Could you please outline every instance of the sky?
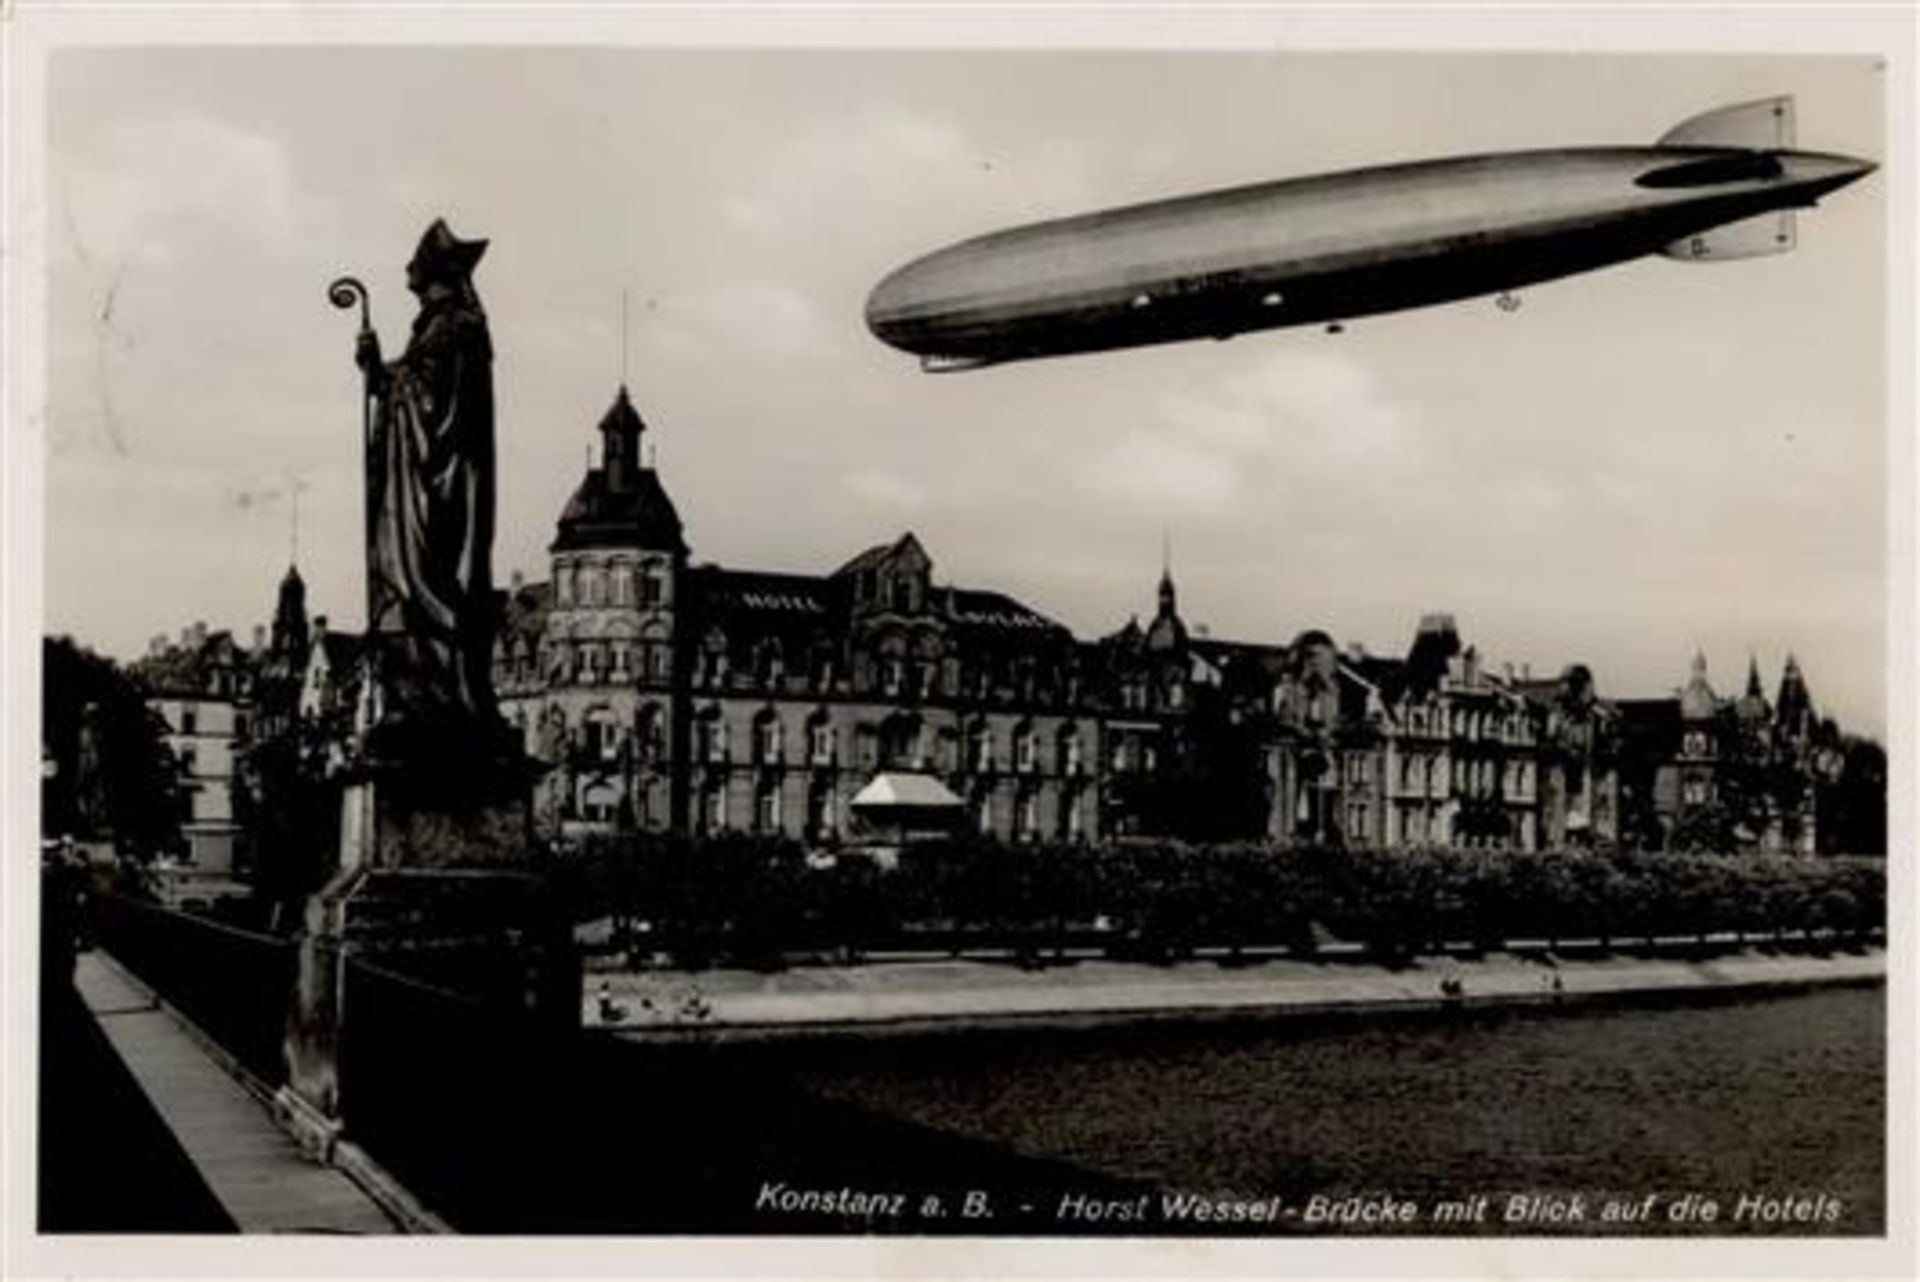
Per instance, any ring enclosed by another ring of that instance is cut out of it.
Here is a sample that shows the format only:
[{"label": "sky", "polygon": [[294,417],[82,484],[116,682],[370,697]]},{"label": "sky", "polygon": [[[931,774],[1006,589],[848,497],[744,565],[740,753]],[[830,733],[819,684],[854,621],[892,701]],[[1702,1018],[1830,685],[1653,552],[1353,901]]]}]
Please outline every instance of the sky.
[{"label": "sky", "polygon": [[399,351],[413,310],[402,268],[433,216],[492,244],[475,277],[493,328],[500,468],[496,579],[546,577],[546,545],[624,373],[697,561],[824,574],[867,546],[915,531],[942,582],[1006,591],[1091,638],[1150,612],[1166,546],[1185,618],[1221,638],[1283,642],[1312,627],[1380,653],[1403,654],[1421,613],[1446,609],[1488,662],[1547,672],[1587,662],[1607,697],[1658,697],[1682,684],[1697,649],[1721,692],[1738,692],[1753,657],[1772,695],[1785,654],[1797,654],[1820,708],[1861,733],[1884,734],[1887,502],[1884,171],[1804,214],[1793,254],[1714,266],[1651,259],[1531,288],[1511,315],[1485,299],[1355,321],[1338,337],[1310,328],[933,375],[865,331],[864,296],[892,267],[953,240],[1028,221],[1220,186],[1454,153],[1651,141],[1683,118],[1733,101],[1793,93],[1802,148],[1884,157],[1883,74],[1871,58],[1552,55],[305,48],[60,51],[50,67],[45,626],[126,658],[196,619],[250,636],[296,554],[313,610],[345,628],[361,622],[359,423],[353,316],[327,305],[325,284],[344,272],[364,279],[389,352]]}]

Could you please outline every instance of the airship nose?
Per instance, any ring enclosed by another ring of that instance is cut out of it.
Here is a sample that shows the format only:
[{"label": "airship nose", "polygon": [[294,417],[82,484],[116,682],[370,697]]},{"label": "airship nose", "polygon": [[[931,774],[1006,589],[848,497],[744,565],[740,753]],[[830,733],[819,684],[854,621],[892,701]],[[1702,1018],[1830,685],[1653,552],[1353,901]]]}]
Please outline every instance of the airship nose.
[{"label": "airship nose", "polygon": [[872,289],[865,303],[865,320],[870,332],[883,341],[898,347],[908,309],[920,300],[918,263],[909,263],[886,276]]}]

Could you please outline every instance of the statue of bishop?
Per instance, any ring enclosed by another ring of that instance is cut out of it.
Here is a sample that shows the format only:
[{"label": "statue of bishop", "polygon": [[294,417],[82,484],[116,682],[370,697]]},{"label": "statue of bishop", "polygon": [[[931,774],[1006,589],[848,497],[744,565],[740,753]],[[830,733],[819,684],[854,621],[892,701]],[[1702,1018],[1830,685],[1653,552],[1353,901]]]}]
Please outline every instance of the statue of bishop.
[{"label": "statue of bishop", "polygon": [[369,641],[375,652],[385,720],[434,736],[496,733],[500,723],[489,678],[496,612],[490,570],[496,488],[491,346],[486,316],[473,286],[472,273],[488,245],[485,240],[460,240],[437,218],[423,236],[407,269],[408,288],[420,299],[410,338],[399,359],[384,363],[376,334],[363,327],[356,352],[369,400],[367,449]]}]

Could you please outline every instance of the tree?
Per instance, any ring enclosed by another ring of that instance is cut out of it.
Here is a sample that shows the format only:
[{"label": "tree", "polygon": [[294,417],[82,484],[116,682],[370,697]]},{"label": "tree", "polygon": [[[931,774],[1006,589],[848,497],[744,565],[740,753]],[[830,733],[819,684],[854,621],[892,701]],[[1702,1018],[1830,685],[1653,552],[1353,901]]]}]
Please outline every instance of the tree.
[{"label": "tree", "polygon": [[1121,776],[1110,783],[1118,809],[1137,818],[1141,834],[1199,842],[1225,842],[1258,839],[1264,835],[1271,803],[1259,734],[1224,692],[1205,686],[1196,689],[1194,707],[1158,770]]},{"label": "tree", "polygon": [[1871,739],[1849,739],[1839,749],[1841,760],[1833,782],[1821,786],[1816,793],[1816,835],[1822,853],[1887,854],[1887,761],[1884,749]]},{"label": "tree", "polygon": [[61,635],[43,640],[43,749],[49,762],[42,780],[42,832],[113,840],[121,853],[145,857],[182,850],[181,819],[185,800],[176,759],[165,743],[166,726],[150,708],[137,682],[112,661]]},{"label": "tree", "polygon": [[236,812],[254,847],[253,872],[254,892],[275,926],[299,921],[300,908],[337,867],[341,793],[324,778],[324,741],[314,729],[296,721],[281,733],[260,740],[248,749],[244,761],[247,787],[235,791]]}]

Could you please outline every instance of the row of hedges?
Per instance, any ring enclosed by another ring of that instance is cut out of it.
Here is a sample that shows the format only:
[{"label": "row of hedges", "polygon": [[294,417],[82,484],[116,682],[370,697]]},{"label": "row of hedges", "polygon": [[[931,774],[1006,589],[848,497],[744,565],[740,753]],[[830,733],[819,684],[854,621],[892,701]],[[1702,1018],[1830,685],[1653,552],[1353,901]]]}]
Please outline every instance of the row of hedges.
[{"label": "row of hedges", "polygon": [[1110,950],[1163,959],[1203,947],[1312,949],[1326,935],[1363,943],[1382,956],[1409,956],[1443,942],[1496,946],[1508,940],[1597,939],[1610,944],[1660,936],[1824,931],[1860,939],[1885,927],[1884,862],[1866,858],[1585,852],[1278,850],[1261,845],[1012,845],[977,839],[936,842],[907,849],[894,869],[846,856],[829,868],[810,867],[799,844],[777,838],[646,835],[592,845],[569,860],[563,872],[580,918],[614,917],[617,931],[645,922],[648,945],[689,966],[724,961],[771,965],[792,952],[857,952],[901,946],[1010,947],[1029,954],[1075,942],[1102,941]]}]

